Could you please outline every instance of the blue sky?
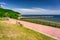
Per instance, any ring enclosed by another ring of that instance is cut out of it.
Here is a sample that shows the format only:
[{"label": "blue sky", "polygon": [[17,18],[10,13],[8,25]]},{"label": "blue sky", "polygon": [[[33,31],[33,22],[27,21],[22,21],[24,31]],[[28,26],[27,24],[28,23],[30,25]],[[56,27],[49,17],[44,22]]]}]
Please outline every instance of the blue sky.
[{"label": "blue sky", "polygon": [[44,14],[42,15],[48,14],[48,15],[52,14],[53,15],[60,14],[60,0],[0,0],[1,7],[11,9],[15,11],[19,12],[23,14],[34,14],[38,15],[37,14],[41,15]]}]

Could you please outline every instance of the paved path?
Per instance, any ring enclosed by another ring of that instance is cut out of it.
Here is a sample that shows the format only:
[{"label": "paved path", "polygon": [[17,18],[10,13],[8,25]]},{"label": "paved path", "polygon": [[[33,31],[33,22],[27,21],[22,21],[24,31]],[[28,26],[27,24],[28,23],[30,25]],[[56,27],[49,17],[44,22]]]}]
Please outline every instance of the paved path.
[{"label": "paved path", "polygon": [[[32,23],[23,21],[19,21],[21,24],[27,28],[34,30],[40,33],[42,33],[46,35],[54,38],[58,40],[60,40],[60,28],[56,28],[48,26],[37,24]],[[17,23],[15,22],[19,20],[10,19],[11,24],[12,23]]]}]

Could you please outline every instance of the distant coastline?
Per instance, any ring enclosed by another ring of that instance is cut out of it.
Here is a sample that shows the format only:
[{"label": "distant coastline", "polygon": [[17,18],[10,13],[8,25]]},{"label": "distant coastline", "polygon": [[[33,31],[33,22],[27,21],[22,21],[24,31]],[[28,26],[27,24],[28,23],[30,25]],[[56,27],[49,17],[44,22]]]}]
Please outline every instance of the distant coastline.
[{"label": "distant coastline", "polygon": [[32,19],[30,18],[36,19],[40,19],[53,21],[58,22],[60,22],[60,15],[22,15],[22,17],[26,19],[26,18],[29,19],[29,18]]}]

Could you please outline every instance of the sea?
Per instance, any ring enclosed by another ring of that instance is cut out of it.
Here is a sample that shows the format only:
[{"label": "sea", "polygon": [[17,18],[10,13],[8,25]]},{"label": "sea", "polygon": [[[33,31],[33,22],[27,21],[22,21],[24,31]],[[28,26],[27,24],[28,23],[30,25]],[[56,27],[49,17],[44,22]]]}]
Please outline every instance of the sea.
[{"label": "sea", "polygon": [[29,18],[32,19],[32,18],[35,19],[40,19],[47,20],[51,21],[58,22],[60,23],[60,15],[22,15],[22,17],[26,19],[26,18],[29,19]]}]

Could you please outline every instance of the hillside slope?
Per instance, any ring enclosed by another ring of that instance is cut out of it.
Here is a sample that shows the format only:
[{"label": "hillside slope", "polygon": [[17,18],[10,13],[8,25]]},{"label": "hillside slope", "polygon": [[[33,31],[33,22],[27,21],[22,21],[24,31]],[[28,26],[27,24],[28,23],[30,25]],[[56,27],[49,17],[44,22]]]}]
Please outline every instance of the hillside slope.
[{"label": "hillside slope", "polygon": [[44,35],[34,31],[20,26],[21,25],[16,24],[12,24],[6,21],[0,21],[0,40],[54,40],[54,39]]},{"label": "hillside slope", "polygon": [[13,11],[14,10],[6,9],[0,8],[0,17],[11,17],[9,18],[19,19],[17,18],[21,16],[21,13]]}]

